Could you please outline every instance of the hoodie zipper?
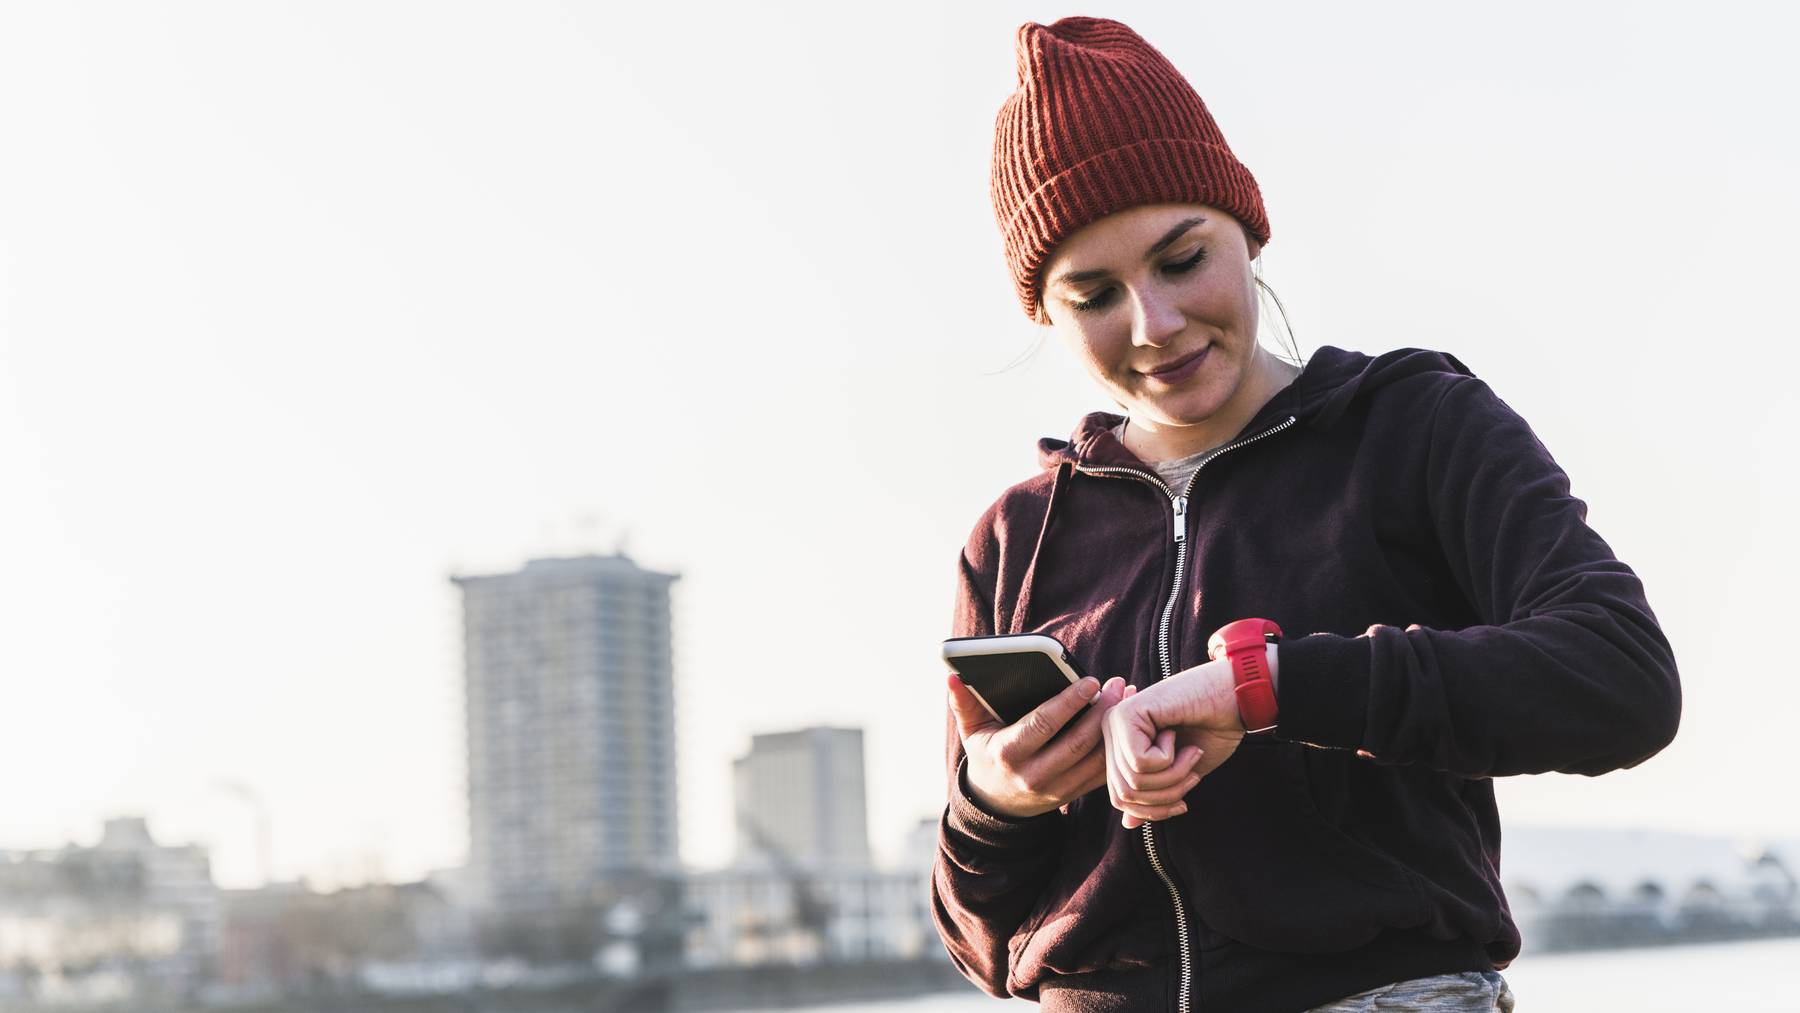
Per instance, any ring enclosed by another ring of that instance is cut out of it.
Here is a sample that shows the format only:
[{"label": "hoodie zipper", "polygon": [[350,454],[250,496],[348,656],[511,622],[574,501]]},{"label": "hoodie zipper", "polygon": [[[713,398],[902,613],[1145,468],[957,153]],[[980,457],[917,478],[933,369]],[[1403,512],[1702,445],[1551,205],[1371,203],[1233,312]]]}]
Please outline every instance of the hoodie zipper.
[{"label": "hoodie zipper", "polygon": [[[1291,414],[1286,420],[1269,429],[1219,448],[1200,462],[1180,494],[1175,493],[1156,475],[1139,469],[1119,466],[1083,467],[1076,465],[1076,470],[1089,474],[1131,476],[1151,483],[1171,501],[1176,562],[1170,593],[1159,618],[1157,640],[1162,679],[1172,676],[1174,662],[1170,637],[1174,609],[1179,598],[1187,564],[1188,544],[1186,533],[1188,501],[1201,471],[1219,456],[1289,428],[1297,422]],[[1168,891],[1175,913],[1180,975],[1180,987],[1176,1007],[1177,1013],[1190,1013],[1194,965],[1190,943],[1190,929],[1185,907],[1178,888],[1159,855],[1154,831],[1155,823],[1146,822],[1140,825],[1142,843],[1149,863]]]}]

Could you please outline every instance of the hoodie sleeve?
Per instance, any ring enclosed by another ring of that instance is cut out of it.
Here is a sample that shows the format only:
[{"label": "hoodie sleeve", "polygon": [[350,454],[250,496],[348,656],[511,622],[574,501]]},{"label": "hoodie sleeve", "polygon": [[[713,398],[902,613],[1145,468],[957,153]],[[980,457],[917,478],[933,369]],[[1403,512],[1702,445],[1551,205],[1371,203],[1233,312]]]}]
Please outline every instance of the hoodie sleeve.
[{"label": "hoodie sleeve", "polygon": [[[948,802],[940,822],[939,843],[931,879],[934,922],[953,962],[964,976],[992,996],[1008,998],[1009,943],[1038,902],[1061,855],[1062,829],[1067,817],[1058,810],[1021,820],[986,813],[970,796],[963,779],[964,754],[954,715],[946,708],[946,762]],[[987,538],[972,542],[961,557],[952,636],[990,635],[994,632],[993,571],[988,564],[999,556],[997,549]],[[992,531],[985,522],[979,530]]]},{"label": "hoodie sleeve", "polygon": [[1423,472],[1437,541],[1482,624],[1458,630],[1374,626],[1358,637],[1323,633],[1289,640],[1280,645],[1280,737],[1321,745],[1364,750],[1383,763],[1416,763],[1470,778],[1554,771],[1592,775],[1637,765],[1671,742],[1679,720],[1680,692],[1675,660],[1635,574],[1586,523],[1586,505],[1571,495],[1568,478],[1525,422],[1481,381],[1471,376],[1450,383],[1437,402]]}]

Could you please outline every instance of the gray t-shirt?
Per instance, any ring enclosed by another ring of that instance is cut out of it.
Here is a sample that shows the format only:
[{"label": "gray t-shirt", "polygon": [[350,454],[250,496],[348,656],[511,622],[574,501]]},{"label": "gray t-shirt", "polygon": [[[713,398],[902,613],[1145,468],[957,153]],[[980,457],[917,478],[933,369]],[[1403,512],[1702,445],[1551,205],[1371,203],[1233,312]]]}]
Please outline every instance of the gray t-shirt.
[{"label": "gray t-shirt", "polygon": [[[1165,461],[1149,462],[1168,487],[1176,493],[1182,492],[1194,473],[1206,457],[1219,448],[1215,447],[1177,459]],[[1127,423],[1122,423],[1112,429],[1112,434],[1122,442]]]}]

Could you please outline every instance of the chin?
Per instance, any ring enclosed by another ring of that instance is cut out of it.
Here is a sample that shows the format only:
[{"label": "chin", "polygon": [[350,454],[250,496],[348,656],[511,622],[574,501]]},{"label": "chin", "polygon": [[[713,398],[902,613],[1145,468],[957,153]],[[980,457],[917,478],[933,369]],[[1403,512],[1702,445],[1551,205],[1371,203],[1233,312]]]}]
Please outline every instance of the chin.
[{"label": "chin", "polygon": [[1221,410],[1228,399],[1199,392],[1184,392],[1174,397],[1139,402],[1139,408],[1145,415],[1163,425],[1180,426],[1199,424],[1206,421]]}]

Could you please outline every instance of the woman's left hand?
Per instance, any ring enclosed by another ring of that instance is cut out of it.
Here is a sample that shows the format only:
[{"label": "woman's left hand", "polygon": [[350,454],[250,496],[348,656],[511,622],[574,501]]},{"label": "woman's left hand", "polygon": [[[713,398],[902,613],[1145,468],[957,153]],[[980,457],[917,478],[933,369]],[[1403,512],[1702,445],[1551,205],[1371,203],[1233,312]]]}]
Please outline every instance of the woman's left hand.
[{"label": "woman's left hand", "polygon": [[1102,724],[1108,789],[1112,804],[1123,813],[1122,824],[1129,828],[1186,812],[1185,795],[1233,754],[1244,734],[1234,690],[1233,674],[1229,661],[1211,661],[1181,672],[1120,701],[1108,713]]}]

